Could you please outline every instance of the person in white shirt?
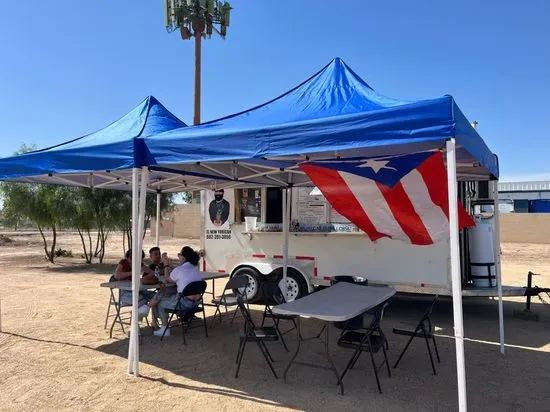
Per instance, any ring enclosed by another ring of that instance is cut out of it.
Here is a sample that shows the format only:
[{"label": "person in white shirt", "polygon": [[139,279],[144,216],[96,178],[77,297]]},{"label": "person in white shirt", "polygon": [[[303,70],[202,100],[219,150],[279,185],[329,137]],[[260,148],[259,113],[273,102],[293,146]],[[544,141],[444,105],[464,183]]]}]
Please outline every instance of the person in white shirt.
[{"label": "person in white shirt", "polygon": [[[174,309],[179,299],[179,295],[189,283],[202,280],[202,276],[198,268],[200,257],[197,252],[186,245],[178,255],[181,265],[175,268],[165,279],[166,283],[175,283],[177,288],[178,293],[170,296],[165,296],[159,292],[148,304],[153,309],[155,316],[160,317],[162,321],[163,325],[167,325],[168,315],[165,309]],[[198,299],[200,299],[200,295],[195,296],[189,296],[181,299],[183,306],[187,308],[194,308],[198,303]],[[168,329],[165,333],[166,326],[163,326],[153,333],[156,336],[169,336],[170,332]]]}]

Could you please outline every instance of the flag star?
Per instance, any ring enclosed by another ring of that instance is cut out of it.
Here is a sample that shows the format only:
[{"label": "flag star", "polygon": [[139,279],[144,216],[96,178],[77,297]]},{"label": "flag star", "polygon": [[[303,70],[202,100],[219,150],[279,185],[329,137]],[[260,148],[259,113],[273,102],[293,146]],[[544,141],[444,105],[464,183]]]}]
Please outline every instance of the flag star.
[{"label": "flag star", "polygon": [[390,162],[388,160],[384,160],[368,159],[366,162],[358,166],[360,168],[370,168],[372,169],[374,173],[378,173],[381,169],[386,169],[398,171],[394,168],[386,165]]}]

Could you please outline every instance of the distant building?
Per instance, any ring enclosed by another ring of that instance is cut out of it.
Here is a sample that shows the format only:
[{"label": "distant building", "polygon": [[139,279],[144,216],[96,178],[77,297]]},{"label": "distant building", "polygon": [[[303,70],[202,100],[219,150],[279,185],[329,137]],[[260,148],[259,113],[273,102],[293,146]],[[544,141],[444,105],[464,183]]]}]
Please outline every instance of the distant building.
[{"label": "distant building", "polygon": [[499,182],[499,210],[503,213],[511,212],[518,213],[550,213],[550,181],[533,181],[529,182]]}]

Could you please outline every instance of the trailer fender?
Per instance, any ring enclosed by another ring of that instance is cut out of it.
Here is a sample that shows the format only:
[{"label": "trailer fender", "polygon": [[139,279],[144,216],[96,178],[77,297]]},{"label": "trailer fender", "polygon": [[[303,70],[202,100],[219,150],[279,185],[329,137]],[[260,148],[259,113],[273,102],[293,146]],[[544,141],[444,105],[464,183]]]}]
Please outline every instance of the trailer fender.
[{"label": "trailer fender", "polygon": [[250,261],[241,261],[235,267],[234,266],[230,272],[232,274],[238,269],[242,267],[251,267],[257,270],[260,274],[264,275],[268,275],[273,272],[276,268],[281,265],[277,265],[270,263],[266,262]]}]

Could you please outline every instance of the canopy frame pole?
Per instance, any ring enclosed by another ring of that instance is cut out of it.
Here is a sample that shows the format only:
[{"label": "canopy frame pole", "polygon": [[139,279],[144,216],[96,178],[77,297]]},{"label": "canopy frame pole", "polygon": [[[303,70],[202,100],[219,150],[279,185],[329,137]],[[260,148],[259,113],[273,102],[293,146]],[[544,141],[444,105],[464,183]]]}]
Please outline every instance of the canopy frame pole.
[{"label": "canopy frame pole", "polygon": [[134,374],[136,377],[138,372],[136,368],[135,355],[135,341],[138,331],[138,297],[140,284],[139,271],[140,265],[139,261],[141,257],[138,253],[139,238],[138,227],[139,189],[139,168],[133,168],[132,171],[132,254],[132,300],[131,327],[129,343],[128,364],[128,374]]},{"label": "canopy frame pole", "polygon": [[156,246],[159,247],[160,243],[160,235],[159,231],[160,229],[161,209],[161,192],[157,190],[156,199]]},{"label": "canopy frame pole", "polygon": [[464,340],[461,275],[460,268],[460,259],[459,236],[457,178],[456,169],[456,142],[453,137],[446,142],[447,175],[448,181],[449,229],[450,235],[450,261],[452,287],[454,330],[455,343],[456,349],[457,375],[459,411],[463,412],[467,411],[466,381],[464,349]]},{"label": "canopy frame pole", "polygon": [[283,188],[282,191],[283,215],[283,267],[283,280],[282,291],[285,297],[287,297],[288,291],[287,285],[288,263],[289,226],[289,217],[290,211],[288,195],[289,188]]},{"label": "canopy frame pole", "polygon": [[494,251],[495,259],[495,264],[497,285],[498,301],[499,323],[499,333],[500,351],[503,356],[505,352],[504,323],[503,302],[502,277],[501,272],[500,245],[500,218],[499,203],[498,184],[498,180],[492,182],[493,188],[494,210],[494,231],[495,253]]},{"label": "canopy frame pole", "polygon": [[[142,260],[143,240],[145,232],[145,212],[147,189],[149,178],[149,172],[147,167],[142,167],[140,187],[137,224],[138,232],[137,264],[136,268],[139,268],[136,279],[137,279],[137,288],[138,292],[135,296],[139,297],[139,289],[141,282],[140,277],[141,273]],[[136,331],[134,339],[134,356],[133,360],[134,364],[134,376],[139,377],[139,319],[136,315],[136,326],[135,329]],[[138,298],[135,299],[136,305],[136,314],[138,310]]]}]

